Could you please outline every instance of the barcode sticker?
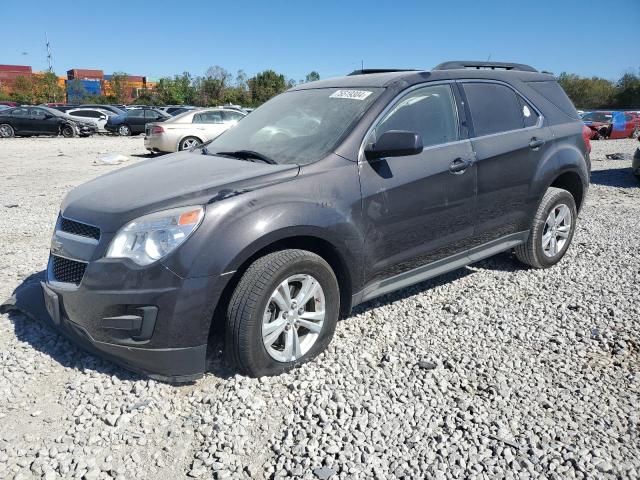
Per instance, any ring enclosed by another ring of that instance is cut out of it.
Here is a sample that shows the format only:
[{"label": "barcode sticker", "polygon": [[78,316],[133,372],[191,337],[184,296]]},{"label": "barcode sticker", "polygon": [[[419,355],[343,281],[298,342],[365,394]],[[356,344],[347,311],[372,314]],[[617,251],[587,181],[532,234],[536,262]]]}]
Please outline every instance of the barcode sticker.
[{"label": "barcode sticker", "polygon": [[363,100],[367,98],[372,92],[371,91],[353,90],[338,90],[331,94],[329,98],[339,98],[357,100]]}]

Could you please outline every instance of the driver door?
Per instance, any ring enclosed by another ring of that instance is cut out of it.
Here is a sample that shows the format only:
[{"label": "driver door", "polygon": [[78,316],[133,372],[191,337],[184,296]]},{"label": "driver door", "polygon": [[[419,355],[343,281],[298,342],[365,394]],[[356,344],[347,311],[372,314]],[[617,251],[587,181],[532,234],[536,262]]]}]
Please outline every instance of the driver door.
[{"label": "driver door", "polygon": [[407,274],[421,266],[469,249],[474,229],[474,210],[476,198],[476,168],[473,162],[474,156],[469,139],[462,138],[457,103],[450,83],[425,86],[412,90],[394,104],[374,129],[366,144],[388,130],[405,130],[421,134],[424,148],[421,154],[369,161],[363,158],[360,165],[360,175],[365,229],[366,280],[365,299],[380,291],[387,284],[394,281],[391,277]]}]

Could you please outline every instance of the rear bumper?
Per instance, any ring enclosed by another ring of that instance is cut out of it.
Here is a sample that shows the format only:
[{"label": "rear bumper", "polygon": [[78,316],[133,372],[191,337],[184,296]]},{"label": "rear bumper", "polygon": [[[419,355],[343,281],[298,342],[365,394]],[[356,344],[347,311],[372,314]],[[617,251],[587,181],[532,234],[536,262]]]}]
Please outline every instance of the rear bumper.
[{"label": "rear bumper", "polygon": [[145,135],[144,141],[144,145],[147,150],[158,152],[167,152],[169,153],[177,151],[177,147],[176,142],[168,139],[166,135]]}]

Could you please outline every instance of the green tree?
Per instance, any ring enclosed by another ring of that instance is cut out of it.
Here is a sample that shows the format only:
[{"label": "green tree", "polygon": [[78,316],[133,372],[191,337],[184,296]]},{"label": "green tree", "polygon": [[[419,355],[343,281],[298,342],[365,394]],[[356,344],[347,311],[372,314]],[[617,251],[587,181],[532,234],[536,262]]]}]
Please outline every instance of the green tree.
[{"label": "green tree", "polygon": [[131,85],[129,81],[129,74],[122,72],[115,72],[112,76],[110,81],[111,87],[111,94],[110,96],[114,99],[115,103],[122,104],[128,103],[132,96],[132,89]]},{"label": "green tree", "polygon": [[34,89],[33,81],[31,77],[22,76],[18,76],[14,81],[11,90],[10,98],[14,101],[20,103],[29,104],[33,104],[35,100]]},{"label": "green tree", "polygon": [[65,89],[58,82],[57,76],[54,73],[48,72],[47,73],[35,75],[32,76],[34,103],[63,102],[65,99]]},{"label": "green tree", "polygon": [[254,106],[258,106],[278,94],[284,92],[287,88],[287,83],[284,75],[278,74],[272,70],[264,70],[248,80],[248,83],[251,97],[251,101]]},{"label": "green tree", "polygon": [[314,70],[306,75],[306,79],[305,80],[306,82],[310,82],[320,80],[320,76],[318,72]]},{"label": "green tree", "polygon": [[556,78],[576,107],[586,109],[609,108],[612,106],[615,92],[615,87],[614,83],[608,80],[598,77],[585,78],[574,74],[563,72]]},{"label": "green tree", "polygon": [[626,73],[616,82],[614,100],[615,107],[621,109],[640,109],[640,76],[633,73]]}]

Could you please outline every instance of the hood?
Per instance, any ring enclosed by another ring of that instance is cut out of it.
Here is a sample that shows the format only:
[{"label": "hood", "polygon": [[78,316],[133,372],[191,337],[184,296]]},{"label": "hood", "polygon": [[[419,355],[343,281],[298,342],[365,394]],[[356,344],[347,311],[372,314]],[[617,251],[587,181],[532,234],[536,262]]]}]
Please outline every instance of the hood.
[{"label": "hood", "polygon": [[194,152],[181,152],[143,161],[99,177],[72,190],[63,201],[60,212],[67,218],[98,226],[105,232],[114,232],[130,221],[144,214],[175,207],[210,203],[248,191],[295,177],[299,171],[299,165],[272,165],[203,154],[198,150]]}]

